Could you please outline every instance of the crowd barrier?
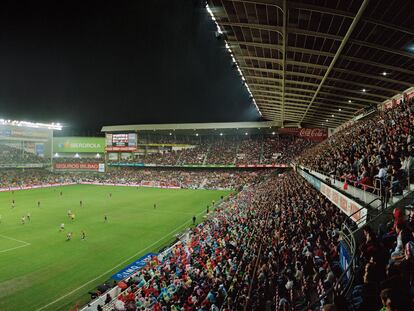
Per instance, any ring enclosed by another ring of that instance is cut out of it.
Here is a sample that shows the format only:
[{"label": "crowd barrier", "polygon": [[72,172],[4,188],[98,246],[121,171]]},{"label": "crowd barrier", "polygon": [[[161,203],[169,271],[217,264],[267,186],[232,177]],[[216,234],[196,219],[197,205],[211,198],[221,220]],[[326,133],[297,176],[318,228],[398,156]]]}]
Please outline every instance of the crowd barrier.
[{"label": "crowd barrier", "polygon": [[382,185],[380,184],[378,188],[366,185],[363,185],[364,189],[361,189],[352,185],[355,183],[345,179],[342,180],[328,176],[321,172],[315,171],[302,166],[298,166],[303,170],[306,170],[312,175],[323,181],[328,181],[331,186],[344,192],[366,204],[381,196],[381,190]]},{"label": "crowd barrier", "polygon": [[307,172],[300,167],[296,171],[303,177],[317,190],[332,202],[336,206],[346,215],[352,219],[360,228],[365,225],[367,218],[367,209],[360,204],[356,202],[340,192],[323,181],[317,177]]}]

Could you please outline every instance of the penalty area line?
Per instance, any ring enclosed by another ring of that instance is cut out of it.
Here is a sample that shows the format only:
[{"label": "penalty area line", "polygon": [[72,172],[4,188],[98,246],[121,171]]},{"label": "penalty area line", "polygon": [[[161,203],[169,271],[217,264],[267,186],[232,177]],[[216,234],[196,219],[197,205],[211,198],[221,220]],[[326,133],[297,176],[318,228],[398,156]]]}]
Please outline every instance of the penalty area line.
[{"label": "penalty area line", "polygon": [[[99,279],[112,272],[132,259],[136,258],[137,256],[146,251],[157,244],[165,239],[175,232],[179,230],[188,223],[191,223],[191,220],[185,222],[155,242],[134,254],[103,273],[91,280],[76,288],[62,296],[51,302],[35,310],[37,311],[41,311],[70,296],[74,293]],[[199,216],[205,212],[203,211],[199,213],[195,216]]]},{"label": "penalty area line", "polygon": [[3,250],[0,250],[0,253],[3,253],[17,249],[31,245],[30,243],[20,240],[10,237],[4,235],[0,235],[0,237],[6,239],[18,242],[18,243],[22,243],[24,245],[21,245],[14,247]]}]

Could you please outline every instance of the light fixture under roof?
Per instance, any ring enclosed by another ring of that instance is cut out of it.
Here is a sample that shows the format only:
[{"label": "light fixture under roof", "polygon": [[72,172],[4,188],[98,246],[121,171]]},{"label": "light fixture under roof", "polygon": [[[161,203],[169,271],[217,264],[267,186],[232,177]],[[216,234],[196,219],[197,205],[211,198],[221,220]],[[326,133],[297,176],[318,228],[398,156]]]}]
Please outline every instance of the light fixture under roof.
[{"label": "light fixture under roof", "polygon": [[341,111],[343,109],[339,108],[338,111]]},{"label": "light fixture under roof", "polygon": [[348,103],[351,103],[353,101],[349,100],[348,99]]},{"label": "light fixture under roof", "polygon": [[384,71],[385,72],[382,72],[383,77],[384,76],[387,76],[388,73]]},{"label": "light fixture under roof", "polygon": [[365,87],[363,90],[362,88],[362,92],[366,92],[366,91]]},{"label": "light fixture under roof", "polygon": [[[260,116],[262,116],[262,113],[259,108],[255,100],[244,76],[234,56],[234,54],[231,47],[225,39],[224,41],[225,43],[225,47],[228,52],[229,53],[232,60],[232,66],[237,69],[238,72],[241,78],[243,84],[246,88],[250,96],[253,98],[252,101],[256,109]],[[217,19],[214,14],[214,8],[211,8],[206,2],[206,9],[211,18],[216,26],[217,30],[216,33],[216,37],[221,39],[223,36],[223,32],[219,25],[217,21]]]}]

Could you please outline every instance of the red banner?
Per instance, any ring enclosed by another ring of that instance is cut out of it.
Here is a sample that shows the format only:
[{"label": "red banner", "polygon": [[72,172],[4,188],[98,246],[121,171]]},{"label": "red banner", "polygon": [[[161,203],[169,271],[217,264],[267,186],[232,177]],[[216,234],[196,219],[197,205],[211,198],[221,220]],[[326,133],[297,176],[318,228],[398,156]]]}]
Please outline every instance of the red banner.
[{"label": "red banner", "polygon": [[99,171],[100,165],[100,163],[55,163],[54,166],[55,169],[60,170],[82,170],[95,171]]},{"label": "red banner", "polygon": [[126,146],[106,146],[106,151],[115,152],[136,152],[138,150],[137,147],[133,146],[134,147]]},{"label": "red banner", "polygon": [[328,135],[328,130],[325,128],[280,128],[279,131],[280,134],[287,134],[295,136],[314,141],[318,141],[319,142],[324,140],[327,139]]},{"label": "red banner", "polygon": [[289,167],[289,165],[285,164],[236,164],[236,167],[246,168],[282,168]]}]

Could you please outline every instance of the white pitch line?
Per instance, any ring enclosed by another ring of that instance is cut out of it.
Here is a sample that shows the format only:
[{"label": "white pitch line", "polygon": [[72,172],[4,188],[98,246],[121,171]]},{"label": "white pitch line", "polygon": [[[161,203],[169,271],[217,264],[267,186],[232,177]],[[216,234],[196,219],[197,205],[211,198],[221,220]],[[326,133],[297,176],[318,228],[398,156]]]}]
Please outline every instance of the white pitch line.
[{"label": "white pitch line", "polygon": [[[37,309],[36,311],[40,311],[56,303],[69,296],[93,282],[102,277],[103,277],[111,272],[118,267],[123,265],[127,262],[136,257],[143,252],[144,252],[169,236],[180,229],[180,228],[184,226],[189,222],[191,222],[191,220],[189,220],[184,223],[152,244],[141,250],[123,261],[118,264],[112,268],[106,271],[100,275],[89,281],[80,286],[81,287],[76,288],[57,299]],[[196,215],[197,217],[205,212],[203,211]]]},{"label": "white pitch line", "polygon": [[20,248],[25,247],[31,245],[29,244],[26,244],[22,245],[15,247],[4,250],[1,250],[0,253],[2,253],[14,250]]},{"label": "white pitch line", "polygon": [[9,237],[4,235],[0,235],[0,237],[4,237],[3,238],[15,241],[29,245],[31,244],[29,243],[24,241]]}]

